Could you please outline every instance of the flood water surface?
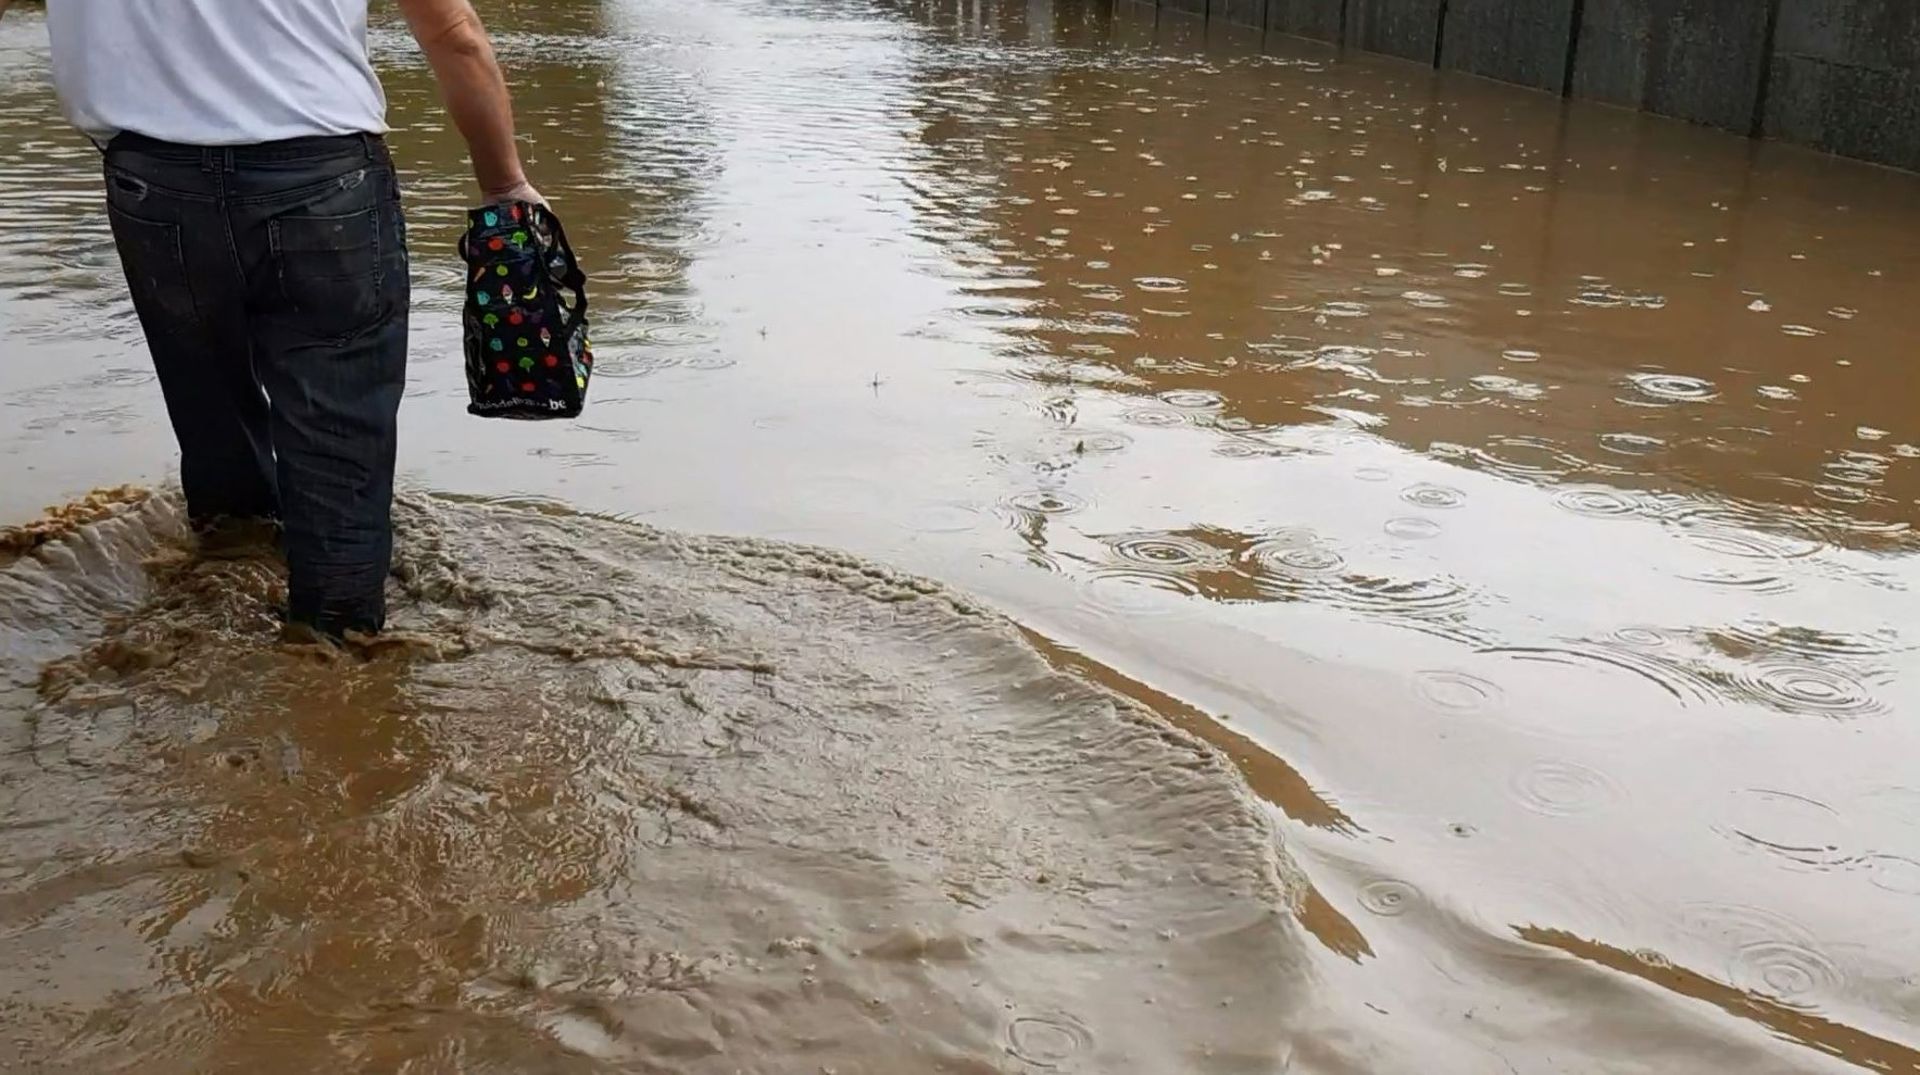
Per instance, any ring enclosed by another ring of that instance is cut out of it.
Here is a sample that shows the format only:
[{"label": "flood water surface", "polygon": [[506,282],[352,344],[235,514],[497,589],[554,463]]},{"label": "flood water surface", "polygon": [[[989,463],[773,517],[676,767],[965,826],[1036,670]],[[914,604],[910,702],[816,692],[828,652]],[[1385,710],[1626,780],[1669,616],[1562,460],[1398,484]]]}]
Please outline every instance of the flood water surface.
[{"label": "flood water surface", "polygon": [[[466,418],[457,331],[465,168],[423,66],[394,26],[377,30],[414,238],[416,336],[403,442],[404,502],[396,639],[346,661],[270,643],[277,574],[264,553],[193,562],[170,498],[118,494],[13,542],[0,582],[0,1012],[28,1069],[254,1070],[266,1065],[427,1071],[1920,1072],[1920,815],[1914,345],[1920,328],[1920,178],[1123,5],[1011,0],[571,0],[485,6],[513,75],[533,170],[593,272],[599,378],[582,422],[528,427]],[[95,154],[55,118],[37,16],[0,19],[0,221],[17,239],[0,270],[0,322],[15,349],[0,367],[0,518],[17,523],[99,486],[165,480],[172,443],[103,226]]]}]

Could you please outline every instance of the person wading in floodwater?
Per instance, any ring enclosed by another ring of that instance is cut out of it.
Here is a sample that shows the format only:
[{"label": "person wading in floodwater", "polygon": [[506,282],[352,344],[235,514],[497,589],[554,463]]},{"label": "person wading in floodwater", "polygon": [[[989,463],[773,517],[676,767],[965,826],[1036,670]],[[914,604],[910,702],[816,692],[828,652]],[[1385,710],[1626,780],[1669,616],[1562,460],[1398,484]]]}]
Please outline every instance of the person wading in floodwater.
[{"label": "person wading in floodwater", "polygon": [[[274,520],[282,526],[290,574],[288,621],[331,636],[380,630],[392,548],[391,517],[397,414],[405,383],[410,298],[408,258],[396,172],[384,141],[386,98],[366,51],[368,0],[50,0],[47,13],[56,88],[70,121],[103,148],[111,228],[182,453],[182,480],[190,518],[204,541],[235,521]],[[397,0],[441,87],[447,109],[468,145],[481,192],[487,200],[541,202],[517,155],[509,93],[486,32],[469,0]]]}]

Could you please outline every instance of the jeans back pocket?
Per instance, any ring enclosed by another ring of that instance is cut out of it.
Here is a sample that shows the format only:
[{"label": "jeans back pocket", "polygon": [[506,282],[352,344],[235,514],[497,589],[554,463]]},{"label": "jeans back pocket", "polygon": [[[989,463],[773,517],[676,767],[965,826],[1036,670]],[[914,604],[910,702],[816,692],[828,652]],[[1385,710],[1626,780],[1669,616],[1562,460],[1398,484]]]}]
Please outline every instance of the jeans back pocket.
[{"label": "jeans back pocket", "polygon": [[378,204],[359,211],[338,215],[287,214],[269,222],[270,242],[281,294],[291,313],[293,322],[305,335],[331,342],[345,342],[381,324],[386,314],[383,248]]},{"label": "jeans back pocket", "polygon": [[173,335],[196,327],[200,318],[184,255],[180,225],[144,219],[128,212],[108,199],[109,221],[134,304],[149,335]]}]

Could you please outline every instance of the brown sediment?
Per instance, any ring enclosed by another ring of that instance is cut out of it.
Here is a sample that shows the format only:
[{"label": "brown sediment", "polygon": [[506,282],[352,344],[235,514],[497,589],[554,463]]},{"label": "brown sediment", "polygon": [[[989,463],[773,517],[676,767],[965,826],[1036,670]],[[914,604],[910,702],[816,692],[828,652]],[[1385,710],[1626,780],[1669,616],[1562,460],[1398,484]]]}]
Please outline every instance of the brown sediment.
[{"label": "brown sediment", "polygon": [[96,490],[78,501],[47,509],[41,518],[25,524],[0,528],[0,569],[48,542],[145,500],[151,493],[140,486],[123,485],[112,488]]},{"label": "brown sediment", "polygon": [[[174,562],[41,676],[37,694],[0,696],[4,825],[14,864],[0,879],[0,962],[33,972],[0,994],[22,1062],[38,1067],[199,1071],[216,1062],[395,1067],[472,1054],[522,1070],[919,1069],[998,1071],[1015,1054],[1115,1071],[1282,1071],[1286,1004],[1307,969],[1287,910],[1292,873],[1257,803],[1214,749],[1122,697],[1051,669],[1006,622],[939,586],[839,553],[752,541],[691,538],[585,518],[408,498],[401,503],[394,639],[325,661],[277,643],[269,619],[283,585],[270,554]],[[23,581],[0,570],[0,598]],[[1217,996],[1266,998],[1225,1009]]]},{"label": "brown sediment", "polygon": [[1739,1018],[1751,1020],[1790,1040],[1867,1069],[1888,1072],[1920,1072],[1920,1047],[1882,1037],[1823,1016],[1819,1012],[1796,1009],[1771,998],[1743,990],[1673,962],[1658,953],[1625,951],[1563,930],[1524,925],[1515,930],[1526,941],[1556,949],[1692,999],[1703,1001]]}]

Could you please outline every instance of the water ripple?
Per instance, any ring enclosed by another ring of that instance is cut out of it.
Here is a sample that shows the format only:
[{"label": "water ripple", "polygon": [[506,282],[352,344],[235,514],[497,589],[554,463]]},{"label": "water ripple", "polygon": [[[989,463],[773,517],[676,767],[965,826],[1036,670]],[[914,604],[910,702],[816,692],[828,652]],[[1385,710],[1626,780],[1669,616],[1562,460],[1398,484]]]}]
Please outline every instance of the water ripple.
[{"label": "water ripple", "polygon": [[1419,507],[1442,510],[1458,508],[1465,502],[1465,495],[1462,491],[1448,486],[1426,483],[1421,483],[1407,488],[1400,493],[1402,499]]},{"label": "water ripple", "polygon": [[1738,988],[1796,1008],[1811,1009],[1821,1000],[1840,991],[1846,978],[1833,958],[1823,950],[1811,932],[1796,921],[1776,912],[1744,904],[1700,902],[1682,907],[1678,923],[1689,937],[1715,946],[1726,961],[1728,979]]},{"label": "water ripple", "polygon": [[1718,395],[1718,389],[1712,382],[1699,378],[1677,374],[1661,373],[1639,373],[1629,377],[1629,383],[1646,398],[1664,402],[1699,402],[1712,399]]},{"label": "water ripple", "polygon": [[1785,659],[1766,658],[1741,664],[1733,677],[1730,689],[1734,696],[1784,713],[1835,718],[1854,718],[1884,714],[1888,709],[1864,681],[1831,664],[1814,665]]},{"label": "water ripple", "polygon": [[1369,883],[1360,890],[1358,900],[1365,909],[1374,914],[1384,917],[1395,917],[1405,914],[1424,899],[1419,889],[1407,882],[1393,879],[1383,879]]},{"label": "water ripple", "polygon": [[1525,809],[1550,816],[1569,817],[1597,812],[1611,805],[1623,795],[1621,789],[1610,777],[1595,769],[1572,762],[1559,760],[1540,760],[1527,766],[1513,775],[1510,786],[1517,800]]}]

